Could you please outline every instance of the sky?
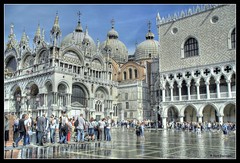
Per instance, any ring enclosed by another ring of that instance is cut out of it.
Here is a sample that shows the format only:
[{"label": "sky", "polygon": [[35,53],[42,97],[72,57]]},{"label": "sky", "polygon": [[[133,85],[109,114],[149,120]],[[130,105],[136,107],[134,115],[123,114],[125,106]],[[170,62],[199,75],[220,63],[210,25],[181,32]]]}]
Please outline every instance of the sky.
[{"label": "sky", "polygon": [[148,31],[148,22],[151,21],[151,30],[155,36],[154,40],[158,40],[156,21],[156,18],[158,11],[161,17],[167,17],[169,13],[172,17],[176,13],[181,13],[182,10],[186,11],[190,8],[196,8],[197,4],[121,4],[70,4],[8,4],[4,4],[4,46],[6,45],[10,31],[10,26],[12,22],[14,25],[14,32],[18,41],[20,41],[24,29],[29,38],[30,48],[32,48],[33,40],[36,31],[39,23],[41,29],[43,28],[45,32],[45,41],[50,43],[50,31],[54,23],[56,13],[58,13],[59,19],[59,23],[62,34],[61,40],[68,34],[73,32],[79,19],[78,12],[81,12],[80,18],[81,24],[84,30],[88,26],[88,32],[95,42],[95,44],[99,38],[100,43],[106,40],[108,31],[111,29],[111,20],[114,19],[114,27],[119,35],[119,40],[123,42],[126,46],[130,55],[134,54],[136,47],[136,43],[139,44],[145,40],[145,36]]}]

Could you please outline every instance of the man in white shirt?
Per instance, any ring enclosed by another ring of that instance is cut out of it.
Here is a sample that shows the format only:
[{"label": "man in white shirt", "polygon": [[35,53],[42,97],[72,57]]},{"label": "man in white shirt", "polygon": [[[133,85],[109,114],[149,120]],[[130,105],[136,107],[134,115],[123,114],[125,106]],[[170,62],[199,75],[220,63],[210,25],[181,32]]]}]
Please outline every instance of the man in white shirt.
[{"label": "man in white shirt", "polygon": [[79,123],[77,127],[77,130],[78,134],[77,139],[78,142],[82,141],[83,143],[84,139],[84,126],[86,122],[85,121],[83,117],[83,114],[80,114],[80,117],[77,117]]}]

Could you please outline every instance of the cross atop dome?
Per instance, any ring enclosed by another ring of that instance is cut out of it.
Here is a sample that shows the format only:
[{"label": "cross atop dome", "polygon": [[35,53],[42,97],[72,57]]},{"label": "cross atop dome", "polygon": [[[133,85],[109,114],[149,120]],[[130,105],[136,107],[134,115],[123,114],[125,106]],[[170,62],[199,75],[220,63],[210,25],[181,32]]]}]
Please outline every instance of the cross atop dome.
[{"label": "cross atop dome", "polygon": [[151,30],[151,24],[150,19],[148,23],[148,29],[150,33]]},{"label": "cross atop dome", "polygon": [[114,28],[114,24],[115,22],[113,18],[111,21],[112,26],[112,30]]},{"label": "cross atop dome", "polygon": [[80,16],[83,14],[79,11],[77,14],[79,18],[79,23],[80,21]]}]

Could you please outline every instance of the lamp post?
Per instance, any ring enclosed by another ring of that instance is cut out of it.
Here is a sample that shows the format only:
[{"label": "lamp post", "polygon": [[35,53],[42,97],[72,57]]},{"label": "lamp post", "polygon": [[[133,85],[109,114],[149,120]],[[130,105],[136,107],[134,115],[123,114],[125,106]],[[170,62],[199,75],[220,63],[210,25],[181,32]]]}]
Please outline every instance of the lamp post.
[{"label": "lamp post", "polygon": [[17,94],[16,101],[17,99],[17,103],[16,107],[17,105],[16,110],[17,117],[21,118],[19,117],[20,115],[20,106],[21,108],[20,104],[21,98],[20,94]]},{"label": "lamp post", "polygon": [[27,95],[26,93],[27,101],[26,100],[27,107],[27,112],[28,114],[29,102],[31,97],[30,94],[31,90],[28,86],[26,89],[27,89]]},{"label": "lamp post", "polygon": [[36,117],[38,114],[38,110],[37,109],[39,105],[39,101],[40,101],[39,95],[37,95],[36,98]]}]

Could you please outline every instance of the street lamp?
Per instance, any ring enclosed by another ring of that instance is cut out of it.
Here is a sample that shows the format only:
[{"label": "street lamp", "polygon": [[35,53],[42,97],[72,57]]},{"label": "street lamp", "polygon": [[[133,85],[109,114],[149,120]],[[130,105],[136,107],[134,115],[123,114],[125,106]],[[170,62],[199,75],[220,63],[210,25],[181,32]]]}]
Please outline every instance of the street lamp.
[{"label": "street lamp", "polygon": [[27,111],[28,113],[29,103],[31,96],[30,97],[31,93],[30,95],[31,90],[28,86],[26,89],[27,89],[27,95],[26,93],[27,101],[26,100],[27,107]]},{"label": "street lamp", "polygon": [[40,95],[37,95],[36,100],[36,110],[38,108],[40,99],[39,96]]}]

